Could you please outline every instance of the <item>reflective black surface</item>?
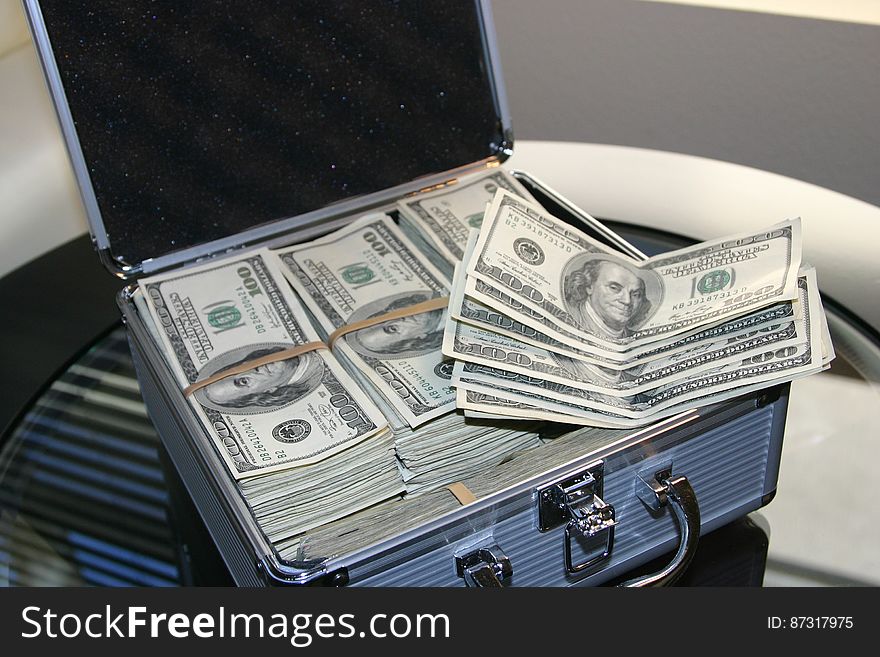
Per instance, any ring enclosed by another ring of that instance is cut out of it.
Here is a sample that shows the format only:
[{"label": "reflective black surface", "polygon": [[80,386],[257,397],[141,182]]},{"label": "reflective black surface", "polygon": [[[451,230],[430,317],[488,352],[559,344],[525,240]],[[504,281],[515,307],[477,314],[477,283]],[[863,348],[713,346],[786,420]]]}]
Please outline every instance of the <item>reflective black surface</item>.
[{"label": "reflective black surface", "polygon": [[66,365],[118,321],[119,313],[113,297],[122,286],[122,282],[108,275],[98,262],[87,236],[82,236],[55,249],[0,278],[0,369],[0,447],[2,437],[39,392],[64,370]]},{"label": "reflective black surface", "polygon": [[0,453],[0,581],[13,585],[54,585],[168,586],[179,582],[178,557],[169,512],[169,493],[159,461],[159,441],[142,404],[123,329],[119,328],[99,340],[49,386],[25,415]]},{"label": "reflective black surface", "polygon": [[138,5],[110,0],[93,1],[43,0],[41,5],[64,88],[114,255],[132,263],[234,234],[252,226],[318,209],[338,200],[380,190],[487,158],[503,139],[484,54],[476,3],[462,0],[438,3],[285,1],[277,0],[190,2],[167,0]]}]

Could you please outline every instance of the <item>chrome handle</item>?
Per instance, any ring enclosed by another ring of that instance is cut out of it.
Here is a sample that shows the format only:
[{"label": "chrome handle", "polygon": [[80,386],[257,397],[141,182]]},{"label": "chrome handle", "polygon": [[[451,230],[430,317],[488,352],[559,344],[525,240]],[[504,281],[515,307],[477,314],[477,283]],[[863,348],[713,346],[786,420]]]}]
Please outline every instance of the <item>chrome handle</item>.
[{"label": "chrome handle", "polygon": [[700,511],[696,495],[686,476],[670,477],[667,471],[657,474],[652,482],[642,481],[650,490],[646,495],[644,486],[639,496],[654,509],[658,509],[671,503],[671,508],[679,527],[681,536],[678,549],[672,560],[662,569],[654,573],[622,582],[619,587],[648,587],[669,585],[675,582],[683,573],[694,557],[699,538],[700,528]]}]

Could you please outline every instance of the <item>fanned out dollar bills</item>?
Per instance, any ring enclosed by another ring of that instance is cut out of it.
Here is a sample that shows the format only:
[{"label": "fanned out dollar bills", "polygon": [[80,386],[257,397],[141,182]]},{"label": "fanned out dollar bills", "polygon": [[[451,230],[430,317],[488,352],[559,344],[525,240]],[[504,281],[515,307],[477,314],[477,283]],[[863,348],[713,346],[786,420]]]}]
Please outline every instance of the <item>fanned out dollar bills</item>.
[{"label": "fanned out dollar bills", "polygon": [[521,197],[498,190],[478,231],[472,231],[455,274],[442,352],[457,361],[452,374],[457,406],[473,417],[544,420],[602,427],[632,427],[697,406],[716,402],[825,369],[833,355],[814,270],[801,264],[800,220],[781,223],[762,231],[712,240],[639,262],[614,251]]}]

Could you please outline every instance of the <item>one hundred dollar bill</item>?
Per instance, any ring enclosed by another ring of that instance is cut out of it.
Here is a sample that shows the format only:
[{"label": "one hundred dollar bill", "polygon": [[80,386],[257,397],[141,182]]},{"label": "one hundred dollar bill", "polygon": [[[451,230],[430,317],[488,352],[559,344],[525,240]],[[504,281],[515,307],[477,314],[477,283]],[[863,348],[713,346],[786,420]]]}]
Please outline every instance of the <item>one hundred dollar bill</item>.
[{"label": "one hundred dollar bill", "polygon": [[[801,255],[800,220],[787,221],[763,231],[714,240],[638,262],[613,251],[519,197],[499,189],[489,209],[467,269],[467,277],[498,289],[532,312],[512,312],[512,317],[572,346],[579,348],[584,341],[620,352],[713,325],[773,303],[795,298]],[[485,301],[467,288],[465,293]],[[536,323],[535,312],[544,321]]]},{"label": "one hundred dollar bill", "polygon": [[[322,349],[264,365],[219,380],[194,392],[188,399],[235,477],[242,478],[317,462],[387,429],[388,422],[327,349]],[[238,365],[292,347],[320,340],[302,307],[290,289],[269,250],[262,249],[219,262],[143,279],[139,282],[164,350],[182,388]]]},{"label": "one hundred dollar bill", "polygon": [[[695,397],[660,409],[656,412],[639,419],[626,418],[594,409],[561,402],[528,392],[509,390],[500,390],[492,385],[463,377],[456,383],[457,403],[467,416],[497,419],[512,418],[555,422],[596,427],[635,428],[697,408],[725,402],[731,399],[764,390],[771,384],[759,382]],[[778,383],[793,381],[825,369],[821,367],[817,369],[794,371],[779,379]]]},{"label": "one hundred dollar bill", "polygon": [[538,397],[528,401],[525,395],[514,395],[505,391],[498,391],[484,385],[471,385],[469,381],[463,380],[456,389],[456,405],[465,411],[478,414],[471,417],[484,417],[488,419],[507,418],[545,422],[549,421],[586,426],[614,428],[624,428],[641,426],[644,422],[623,418],[611,421],[599,414],[591,414],[576,407],[570,407]]},{"label": "one hundred dollar bill", "polygon": [[518,181],[501,168],[494,168],[484,172],[463,178],[456,184],[440,190],[409,197],[398,202],[398,209],[402,219],[425,235],[440,253],[453,263],[461,261],[470,231],[481,226],[486,207],[498,190],[502,189],[533,202],[534,198]]},{"label": "one hundred dollar bill", "polygon": [[[427,261],[386,215],[369,215],[322,239],[275,251],[287,278],[315,316],[325,336],[346,325],[449,294],[450,281]],[[358,368],[393,405],[398,414],[413,428],[454,409],[454,392],[450,386],[451,364],[444,364],[441,349],[444,326],[445,308],[381,323],[349,333],[335,342],[334,351]]]},{"label": "one hundred dollar bill", "polygon": [[[499,420],[508,418],[605,428],[633,429],[693,410],[698,407],[719,403],[764,389],[768,386],[760,383],[695,398],[688,402],[668,407],[641,419],[625,418],[614,414],[563,403],[537,395],[516,391],[500,391],[496,388],[463,377],[456,385],[457,404],[468,416]],[[793,375],[785,380],[793,380],[809,374]]]}]

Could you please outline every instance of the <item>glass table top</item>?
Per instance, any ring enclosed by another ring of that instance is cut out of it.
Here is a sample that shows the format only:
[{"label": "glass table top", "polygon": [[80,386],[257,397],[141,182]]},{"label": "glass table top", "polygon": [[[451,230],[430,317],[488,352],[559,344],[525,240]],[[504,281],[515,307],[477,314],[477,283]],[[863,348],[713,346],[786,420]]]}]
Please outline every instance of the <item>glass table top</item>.
[{"label": "glass table top", "polygon": [[0,518],[0,584],[73,586],[78,585],[174,585],[180,581],[169,517],[169,495],[158,455],[159,441],[142,403],[123,328],[118,328],[103,337],[41,395],[8,440],[0,458],[2,514]]}]

